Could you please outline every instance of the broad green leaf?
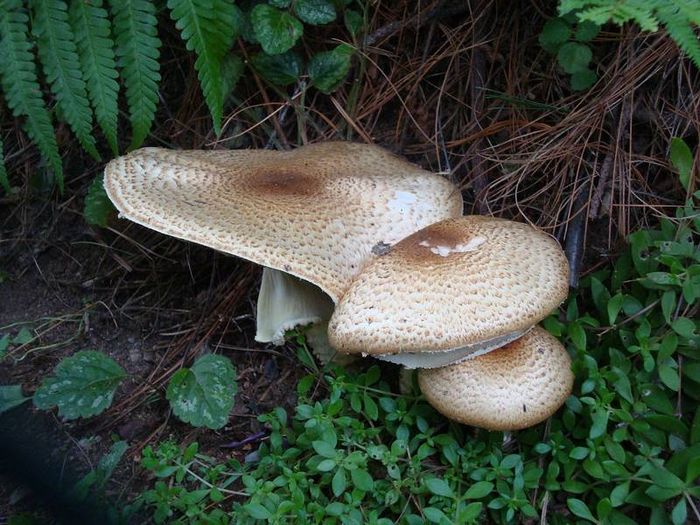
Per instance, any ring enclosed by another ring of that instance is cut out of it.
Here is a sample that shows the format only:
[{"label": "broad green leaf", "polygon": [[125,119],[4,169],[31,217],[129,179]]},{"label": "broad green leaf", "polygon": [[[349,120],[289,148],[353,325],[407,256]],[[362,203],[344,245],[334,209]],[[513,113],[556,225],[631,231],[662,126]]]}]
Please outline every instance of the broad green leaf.
[{"label": "broad green leaf", "polygon": [[676,137],[671,139],[670,152],[670,156],[671,162],[679,174],[679,180],[685,190],[688,190],[693,166],[693,156],[691,150],[682,138]]},{"label": "broad green leaf", "polygon": [[445,514],[439,509],[435,507],[428,507],[423,509],[423,513],[428,520],[433,523],[442,523],[447,520]]},{"label": "broad green leaf", "polygon": [[624,295],[618,293],[609,300],[607,306],[608,320],[610,325],[614,325],[616,320],[619,313],[622,308],[624,300]]},{"label": "broad green leaf", "polygon": [[106,227],[108,218],[115,210],[115,208],[105,191],[102,176],[96,176],[89,188],[85,198],[84,209],[84,216],[87,223],[105,228]]},{"label": "broad green leaf", "polygon": [[452,497],[453,493],[449,485],[445,480],[438,478],[431,478],[426,480],[425,484],[429,491],[434,494],[439,496]]},{"label": "broad green leaf", "polygon": [[464,494],[464,499],[480,499],[486,496],[491,493],[494,488],[494,484],[489,481],[478,481],[469,487]]},{"label": "broad green leaf", "polygon": [[374,482],[372,478],[368,472],[363,469],[359,468],[351,471],[351,478],[353,483],[355,487],[361,490],[366,492],[371,491],[374,487]]},{"label": "broad green leaf", "polygon": [[287,51],[287,52],[275,55],[271,55],[264,53],[256,53],[251,58],[251,64],[257,73],[270,83],[279,86],[285,86],[293,83],[297,81],[302,73],[303,65],[303,61],[299,54],[293,51]]},{"label": "broad green leaf", "polygon": [[695,328],[695,324],[690,318],[680,317],[673,321],[671,325],[674,331],[679,335],[683,337],[689,338],[693,337],[694,332]]},{"label": "broad green leaf", "polygon": [[166,396],[170,403],[174,414],[180,419],[195,426],[203,426],[213,429],[222,428],[228,420],[230,410],[233,406],[237,387],[235,371],[229,359],[223,356],[212,354],[207,354],[198,358],[190,369],[184,368],[175,373],[169,383]]},{"label": "broad green leaf", "polygon": [[582,42],[588,42],[592,40],[597,36],[600,31],[600,25],[599,25],[588,20],[585,20],[578,23],[576,29],[574,37],[577,41]]},{"label": "broad green leaf", "polygon": [[361,31],[363,27],[364,21],[362,14],[355,10],[351,9],[345,9],[344,20],[345,26],[353,38],[357,37]]},{"label": "broad green leaf", "polygon": [[571,35],[571,26],[561,18],[559,17],[548,20],[545,24],[538,38],[540,45],[547,51],[551,53],[556,53],[561,45],[568,41]]},{"label": "broad green leaf", "polygon": [[344,80],[350,68],[353,52],[353,48],[345,44],[341,44],[332,50],[318,53],[310,59],[308,68],[310,77],[314,85],[321,91],[325,93],[329,93],[336,89]]},{"label": "broad green leaf", "polygon": [[583,68],[571,74],[571,86],[573,90],[578,91],[583,91],[588,89],[594,85],[598,78],[597,74],[592,70],[588,68]]},{"label": "broad green leaf", "polygon": [[586,334],[582,326],[577,320],[569,324],[568,332],[572,342],[576,348],[584,352],[586,348]]},{"label": "broad green leaf", "polygon": [[331,482],[331,485],[333,493],[336,498],[342,495],[345,490],[347,486],[347,479],[346,474],[344,468],[339,468],[334,475]]},{"label": "broad green leaf", "polygon": [[626,498],[629,493],[630,487],[630,482],[626,481],[613,489],[610,494],[610,500],[613,506],[614,507],[618,507],[624,504]]},{"label": "broad green leaf", "polygon": [[334,446],[332,446],[329,442],[317,440],[312,442],[312,446],[317,453],[322,456],[326,458],[335,458],[338,454]]},{"label": "broad green leaf", "polygon": [[682,525],[686,523],[688,518],[686,502],[685,498],[681,498],[671,511],[671,520],[674,525]]},{"label": "broad green leaf", "polygon": [[671,325],[671,317],[675,309],[676,305],[676,293],[672,290],[668,290],[663,294],[661,302],[662,310],[665,319],[667,324]]},{"label": "broad green leaf", "polygon": [[663,364],[658,365],[658,370],[659,376],[661,380],[667,387],[675,392],[677,392],[680,387],[680,378],[676,369],[673,368],[668,365],[661,363]]},{"label": "broad green leaf", "polygon": [[243,507],[248,514],[252,517],[259,520],[265,520],[271,517],[272,513],[268,509],[257,503],[246,503]]},{"label": "broad green leaf", "polygon": [[311,25],[322,25],[327,24],[335,20],[336,16],[335,8],[332,2],[328,0],[296,0],[294,4],[294,10],[298,17],[304,22]]},{"label": "broad green leaf", "polygon": [[271,55],[283,53],[293,47],[303,33],[303,25],[299,20],[289,13],[266,4],[258,4],[253,9],[250,16],[251,23],[256,37],[265,52]]},{"label": "broad green leaf", "polygon": [[595,523],[597,521],[592,514],[586,503],[579,499],[573,498],[568,498],[567,501],[567,505],[570,511],[575,515],[579,517]]},{"label": "broad green leaf", "polygon": [[592,57],[592,53],[590,47],[584,44],[573,42],[569,42],[561,46],[557,54],[558,61],[561,66],[567,73],[572,74],[587,69]]},{"label": "broad green leaf", "polygon": [[25,397],[22,392],[22,389],[20,385],[2,385],[0,388],[0,414],[9,410],[31,399],[31,397]]},{"label": "broad green leaf", "polygon": [[33,400],[36,407],[42,409],[48,409],[54,406],[58,406],[59,414],[67,420],[97,415],[110,406],[116,389],[121,381],[125,378],[126,374],[119,364],[107,355],[96,351],[80,351],[70,357],[64,358],[55,369],[53,375],[43,380],[40,386],[35,393]]}]

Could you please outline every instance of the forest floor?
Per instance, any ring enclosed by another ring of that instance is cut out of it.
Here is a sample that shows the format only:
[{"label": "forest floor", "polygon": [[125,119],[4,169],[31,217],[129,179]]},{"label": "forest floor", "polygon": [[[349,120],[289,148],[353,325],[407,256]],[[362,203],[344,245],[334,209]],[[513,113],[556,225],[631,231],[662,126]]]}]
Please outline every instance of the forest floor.
[{"label": "forest floor", "polygon": [[[524,3],[505,16],[499,3],[486,2],[482,11],[421,18],[413,2],[377,10],[363,64],[350,74],[356,79],[330,98],[314,93],[300,109],[292,92],[284,97],[252,80],[239,89],[251,112],[230,109],[231,123],[219,139],[213,136],[190,58],[183,50],[169,49],[174,58],[165,70],[159,123],[148,144],[177,148],[282,147],[333,138],[376,142],[433,171],[445,172],[463,189],[466,213],[492,214],[531,222],[560,238],[579,275],[595,267],[600,257],[612,256],[629,231],[672,213],[684,196],[668,165],[669,137],[683,136],[691,147],[697,146],[700,121],[697,72],[665,35],[640,36],[634,29],[607,28],[593,44],[600,81],[588,92],[573,92],[568,78],[536,42],[548,11],[544,2]],[[292,348],[263,345],[253,342],[255,301],[261,268],[203,247],[165,237],[114,216],[105,230],[87,225],[82,214],[83,200],[91,181],[105,165],[86,158],[68,138],[62,144],[69,181],[64,195],[42,191],[40,159],[22,136],[19,125],[8,118],[1,127],[16,138],[4,141],[13,152],[6,156],[18,192],[0,198],[0,338],[8,334],[12,342],[0,360],[0,384],[19,384],[29,396],[62,358],[85,349],[101,350],[113,358],[129,373],[107,412],[88,420],[63,422],[53,412],[35,412],[29,403],[22,406],[24,432],[43,437],[28,446],[28,454],[46,452],[47,469],[89,471],[117,438],[131,445],[110,486],[113,495],[135,496],[150,480],[137,463],[144,445],[170,438],[180,443],[198,441],[203,453],[219,457],[246,456],[256,445],[230,451],[219,447],[261,431],[257,416],[276,406],[294,407],[296,383],[305,373]],[[189,427],[170,415],[164,389],[171,374],[207,350],[226,354],[235,363],[239,389],[228,426],[218,431]],[[0,523],[17,510],[32,510],[40,501],[13,478],[0,479]],[[291,108],[285,121],[280,109]]]}]

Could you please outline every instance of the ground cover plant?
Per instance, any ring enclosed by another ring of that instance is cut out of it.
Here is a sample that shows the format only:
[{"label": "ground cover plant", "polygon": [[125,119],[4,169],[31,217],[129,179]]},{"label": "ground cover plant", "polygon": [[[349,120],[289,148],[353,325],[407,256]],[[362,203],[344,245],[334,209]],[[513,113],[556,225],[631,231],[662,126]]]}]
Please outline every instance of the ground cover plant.
[{"label": "ground cover plant", "polygon": [[[205,523],[286,522],[294,515],[312,522],[678,523],[698,521],[698,297],[697,153],[700,117],[696,40],[697,11],[690,2],[403,2],[220,2],[226,16],[212,21],[202,2],[69,2],[0,0],[0,137],[3,154],[0,175],[0,434],[5,444],[7,422],[23,421],[14,434],[33,443],[32,455],[53,457],[57,475],[42,466],[47,484],[29,491],[12,477],[0,477],[0,523],[51,522],[51,490],[74,465],[75,475],[63,477],[72,502],[99,502],[111,522]],[[303,336],[281,348],[255,344],[252,311],[260,273],[252,266],[118,221],[99,183],[104,160],[139,143],[176,148],[287,147],[332,138],[380,143],[431,170],[445,173],[462,188],[467,213],[493,214],[536,224],[558,238],[567,251],[577,289],[545,326],[565,342],[575,361],[576,387],[565,408],[547,423],[516,434],[487,433],[448,423],[415,394],[398,395],[395,368],[321,369],[305,351]],[[208,396],[210,386],[226,384],[221,398]],[[89,362],[99,375],[72,374]]]}]

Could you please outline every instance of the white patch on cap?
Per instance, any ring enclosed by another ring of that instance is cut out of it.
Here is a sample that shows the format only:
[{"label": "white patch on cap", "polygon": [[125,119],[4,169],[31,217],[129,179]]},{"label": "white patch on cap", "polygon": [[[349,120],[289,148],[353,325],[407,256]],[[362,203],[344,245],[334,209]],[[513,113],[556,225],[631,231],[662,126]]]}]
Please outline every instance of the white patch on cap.
[{"label": "white patch on cap", "polygon": [[476,250],[484,243],[488,240],[484,237],[477,236],[471,239],[467,242],[463,244],[458,244],[453,247],[442,245],[438,245],[432,246],[428,241],[424,240],[419,243],[420,246],[429,248],[432,253],[444,257],[446,257],[453,253],[463,253]]},{"label": "white patch on cap", "polygon": [[416,203],[417,201],[417,197],[414,193],[403,191],[395,191],[393,199],[388,203],[390,208],[400,212],[404,212],[405,208]]}]

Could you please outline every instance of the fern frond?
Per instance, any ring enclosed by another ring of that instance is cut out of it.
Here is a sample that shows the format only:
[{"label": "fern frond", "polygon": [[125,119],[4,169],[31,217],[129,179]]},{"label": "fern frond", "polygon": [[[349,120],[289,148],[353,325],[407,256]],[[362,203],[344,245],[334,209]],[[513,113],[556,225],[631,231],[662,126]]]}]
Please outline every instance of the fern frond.
[{"label": "fern frond", "polygon": [[130,149],[138,147],[149,133],[155,114],[158,97],[158,86],[160,78],[158,57],[161,43],[157,36],[155,8],[151,0],[110,0],[118,63],[126,90],[126,96],[132,128],[132,138]]},{"label": "fern frond", "polygon": [[107,11],[102,7],[102,0],[79,0],[71,2],[69,9],[70,20],[74,33],[81,67],[87,88],[87,92],[98,123],[103,132],[113,153],[118,155],[117,134],[118,108],[118,84],[114,48]]},{"label": "fern frond", "polygon": [[5,164],[4,159],[4,147],[2,137],[0,137],[0,185],[5,191],[8,195],[10,191],[10,186]]},{"label": "fern frond", "polygon": [[[664,25],[666,30],[676,43],[680,49],[688,55],[698,68],[700,68],[700,42],[695,32],[689,23],[687,14],[680,9],[667,5],[658,9],[658,16]],[[700,7],[696,7],[696,11],[700,11]]]},{"label": "fern frond", "polygon": [[35,16],[32,30],[37,37],[37,51],[47,79],[56,98],[58,108],[86,151],[95,158],[99,160],[99,155],[95,147],[95,140],[92,134],[92,112],[89,105],[85,83],[80,70],[74,36],[68,21],[67,5],[61,0],[31,0]]},{"label": "fern frond", "polygon": [[575,13],[579,20],[589,20],[600,25],[610,21],[620,25],[629,21],[637,23],[643,30],[657,31],[662,24],[671,37],[681,49],[689,56],[696,66],[700,68],[700,42],[696,33],[697,27],[692,27],[700,24],[700,3],[696,0],[560,0],[559,9],[560,14]]},{"label": "fern frond", "polygon": [[235,22],[235,5],[229,0],[168,0],[168,7],[171,11],[171,17],[175,22],[188,49],[196,51],[197,57],[195,64],[205,100],[210,110],[216,135],[220,135],[224,96],[221,68],[223,60],[233,43]]},{"label": "fern frond", "polygon": [[15,117],[25,117],[23,127],[28,136],[37,146],[53,172],[60,191],[63,192],[63,171],[50,114],[41,95],[41,89],[37,80],[35,63],[28,37],[28,16],[23,8],[21,0],[0,0],[0,82],[8,105]]}]

